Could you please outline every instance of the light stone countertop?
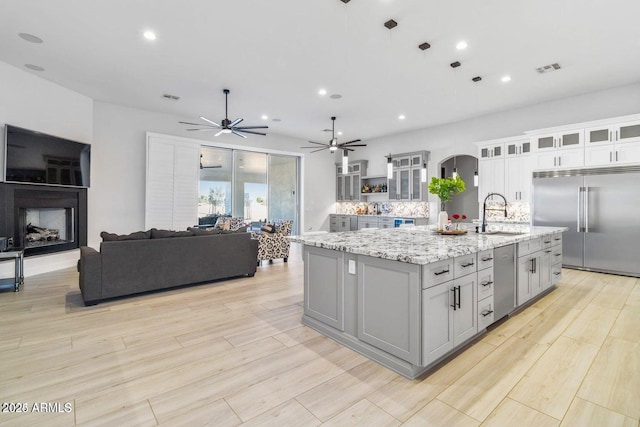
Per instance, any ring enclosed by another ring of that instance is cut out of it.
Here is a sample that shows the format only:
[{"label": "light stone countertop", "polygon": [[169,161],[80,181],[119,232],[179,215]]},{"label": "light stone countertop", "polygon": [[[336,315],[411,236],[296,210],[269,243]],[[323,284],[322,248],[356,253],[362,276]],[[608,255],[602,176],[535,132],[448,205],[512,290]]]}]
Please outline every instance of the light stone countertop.
[{"label": "light stone countertop", "polygon": [[441,235],[434,232],[431,226],[416,226],[414,227],[382,229],[365,229],[357,231],[291,236],[290,240],[307,245],[356,254],[409,263],[423,265],[451,258],[540,237],[567,231],[566,227],[513,226],[506,230],[502,227],[503,231],[517,231],[524,234],[508,235],[476,234],[473,230],[463,235]]}]

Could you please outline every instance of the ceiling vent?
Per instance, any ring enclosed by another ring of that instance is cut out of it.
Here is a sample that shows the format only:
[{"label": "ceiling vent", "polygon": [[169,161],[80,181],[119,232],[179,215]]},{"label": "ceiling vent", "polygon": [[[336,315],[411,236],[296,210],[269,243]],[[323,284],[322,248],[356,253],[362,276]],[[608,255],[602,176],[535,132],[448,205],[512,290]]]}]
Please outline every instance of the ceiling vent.
[{"label": "ceiling vent", "polygon": [[177,101],[181,98],[178,96],[173,95],[169,94],[163,94],[162,97],[166,99],[175,100]]},{"label": "ceiling vent", "polygon": [[425,42],[421,44],[417,47],[423,51],[430,48],[432,46],[429,43]]},{"label": "ceiling vent", "polygon": [[449,65],[453,68],[456,68],[462,65],[461,64],[459,61],[456,61],[452,63]]},{"label": "ceiling vent", "polygon": [[543,66],[536,69],[538,73],[542,74],[558,70],[562,69],[561,68],[561,67],[558,63],[554,63],[552,64]]},{"label": "ceiling vent", "polygon": [[398,24],[395,20],[391,19],[390,20],[384,23],[384,26],[390,30],[396,27]]},{"label": "ceiling vent", "polygon": [[478,82],[482,80],[483,79],[479,76],[475,76],[477,77],[473,77],[472,80],[474,82]]}]

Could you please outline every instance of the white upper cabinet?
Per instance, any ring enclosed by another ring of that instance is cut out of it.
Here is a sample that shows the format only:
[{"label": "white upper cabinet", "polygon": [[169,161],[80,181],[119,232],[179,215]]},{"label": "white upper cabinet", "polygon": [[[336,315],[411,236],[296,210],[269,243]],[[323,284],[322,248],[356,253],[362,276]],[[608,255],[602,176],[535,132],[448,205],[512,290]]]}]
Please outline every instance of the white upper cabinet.
[{"label": "white upper cabinet", "polygon": [[585,129],[585,166],[598,166],[635,163],[640,162],[640,120],[616,124],[602,125]]},{"label": "white upper cabinet", "polygon": [[494,192],[503,194],[505,189],[505,144],[502,142],[490,142],[479,145],[478,157],[479,155],[478,170],[479,183],[478,188],[478,202],[482,203],[487,194]]},{"label": "white upper cabinet", "polygon": [[555,150],[580,148],[584,147],[584,133],[582,129],[576,129],[572,130],[532,136],[531,143],[535,151],[550,151]]}]

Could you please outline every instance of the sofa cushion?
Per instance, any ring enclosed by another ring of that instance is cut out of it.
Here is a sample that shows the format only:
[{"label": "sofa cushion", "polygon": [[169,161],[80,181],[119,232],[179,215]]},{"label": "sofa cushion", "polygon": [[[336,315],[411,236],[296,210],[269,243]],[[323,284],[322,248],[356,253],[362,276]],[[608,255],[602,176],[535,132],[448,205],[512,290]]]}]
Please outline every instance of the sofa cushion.
[{"label": "sofa cushion", "polygon": [[150,239],[151,237],[151,230],[146,231],[141,231],[135,232],[125,235],[120,235],[112,233],[109,233],[105,231],[101,232],[100,235],[104,242],[109,241],[137,240]]},{"label": "sofa cushion", "polygon": [[150,230],[152,239],[164,238],[179,237],[187,237],[195,235],[191,230],[183,231],[165,230],[153,228]]},{"label": "sofa cushion", "polygon": [[205,228],[191,227],[187,230],[191,232],[196,236],[205,235],[214,235],[221,234],[222,230],[215,228]]}]

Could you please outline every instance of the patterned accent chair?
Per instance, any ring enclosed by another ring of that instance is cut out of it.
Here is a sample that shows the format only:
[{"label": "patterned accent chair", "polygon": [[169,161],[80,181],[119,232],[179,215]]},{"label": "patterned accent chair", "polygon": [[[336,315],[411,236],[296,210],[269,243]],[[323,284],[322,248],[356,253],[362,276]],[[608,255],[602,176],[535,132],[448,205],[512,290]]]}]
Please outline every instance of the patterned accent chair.
[{"label": "patterned accent chair", "polygon": [[257,265],[261,265],[262,260],[268,260],[271,264],[274,259],[278,259],[282,258],[284,262],[288,261],[290,246],[290,241],[285,237],[291,235],[292,227],[292,220],[276,220],[271,222],[276,226],[275,232],[271,233],[263,231],[259,234],[254,235],[258,240],[258,246]]},{"label": "patterned accent chair", "polygon": [[219,217],[216,222],[215,225],[216,228],[233,231],[238,231],[239,229],[244,227],[246,231],[247,224],[244,218],[238,217]]}]

